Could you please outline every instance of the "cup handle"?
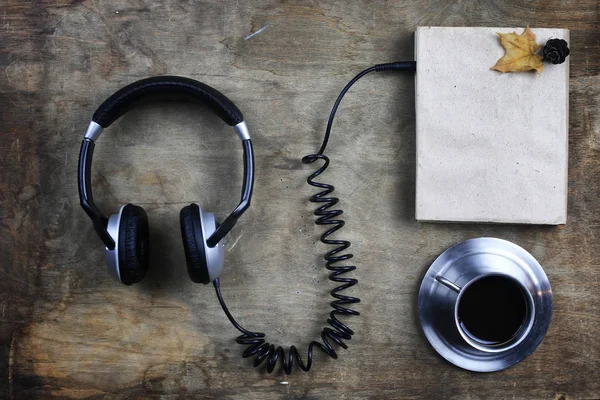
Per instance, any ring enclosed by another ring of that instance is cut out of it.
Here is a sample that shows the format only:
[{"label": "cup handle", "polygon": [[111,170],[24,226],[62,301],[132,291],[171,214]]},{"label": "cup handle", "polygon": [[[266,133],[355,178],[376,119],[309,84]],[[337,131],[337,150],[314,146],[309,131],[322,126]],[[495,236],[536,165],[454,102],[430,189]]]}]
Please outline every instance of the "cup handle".
[{"label": "cup handle", "polygon": [[457,293],[460,293],[462,289],[461,287],[455,284],[455,283],[440,275],[436,276],[436,281],[442,284],[451,290]]}]

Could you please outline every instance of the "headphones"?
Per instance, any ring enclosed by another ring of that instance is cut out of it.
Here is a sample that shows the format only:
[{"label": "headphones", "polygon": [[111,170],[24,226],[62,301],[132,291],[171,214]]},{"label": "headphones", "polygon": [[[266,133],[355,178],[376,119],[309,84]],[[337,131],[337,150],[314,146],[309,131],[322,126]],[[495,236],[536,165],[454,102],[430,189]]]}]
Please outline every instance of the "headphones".
[{"label": "headphones", "polygon": [[330,237],[344,227],[345,222],[341,217],[343,211],[335,207],[340,200],[332,194],[335,189],[333,185],[315,180],[329,167],[330,160],[325,154],[336,112],[344,95],[361,78],[370,72],[395,70],[416,71],[416,62],[410,61],[375,65],[359,73],[343,89],[336,100],[330,114],[322,144],[317,153],[307,155],[302,158],[303,164],[322,163],[307,179],[308,185],[321,190],[309,199],[318,206],[314,212],[316,224],[327,229],[320,237],[321,243],[333,247],[323,256],[329,280],[338,285],[329,292],[334,299],[329,304],[332,309],[320,335],[321,341],[314,340],[309,343],[304,361],[295,345],[290,346],[287,352],[280,346],[268,342],[264,333],[248,330],[240,325],[229,310],[221,292],[219,275],[224,264],[224,248],[220,242],[250,205],[254,178],[254,158],[249,132],[240,110],[220,92],[202,83],[187,78],[168,76],[145,79],[129,85],[112,95],[96,110],[84,136],[80,152],[78,178],[81,206],[92,220],[95,230],[106,247],[105,254],[109,272],[127,286],[140,281],[146,273],[148,265],[148,220],[143,208],[130,204],[121,207],[119,213],[106,218],[94,203],[91,188],[91,165],[95,143],[102,131],[130,109],[142,103],[158,99],[188,100],[206,105],[236,131],[242,141],[244,154],[244,173],[241,201],[229,216],[219,226],[213,213],[205,212],[195,204],[184,207],[180,213],[180,224],[188,272],[193,282],[208,284],[212,281],[218,301],[231,324],[242,334],[235,341],[246,347],[242,354],[242,358],[254,358],[254,368],[265,364],[267,372],[272,373],[279,363],[286,374],[290,374],[295,363],[302,371],[309,371],[312,366],[314,349],[318,349],[334,359],[339,358],[335,346],[346,349],[348,345],[344,342],[352,339],[354,332],[339,316],[356,316],[360,313],[352,307],[361,300],[343,292],[357,284],[358,280],[346,275],[355,270],[356,266],[347,264],[354,256],[347,251],[351,242]]},{"label": "headphones", "polygon": [[95,230],[105,246],[105,257],[109,272],[123,284],[128,285],[141,281],[147,272],[149,260],[149,227],[147,214],[142,207],[131,204],[122,205],[118,213],[107,218],[94,203],[91,182],[91,167],[95,143],[103,131],[126,112],[140,104],[164,100],[189,101],[206,106],[236,131],[243,144],[244,174],[240,203],[220,225],[213,213],[204,211],[197,205],[193,203],[180,210],[180,225],[188,272],[192,281],[206,284],[216,281],[224,266],[224,247],[221,241],[231,230],[250,205],[254,179],[254,161],[252,144],[247,126],[240,111],[233,102],[214,88],[192,79],[174,76],[158,76],[135,82],[119,90],[102,103],[93,115],[85,133],[80,152],[78,170],[78,186],[81,206],[92,221]]}]

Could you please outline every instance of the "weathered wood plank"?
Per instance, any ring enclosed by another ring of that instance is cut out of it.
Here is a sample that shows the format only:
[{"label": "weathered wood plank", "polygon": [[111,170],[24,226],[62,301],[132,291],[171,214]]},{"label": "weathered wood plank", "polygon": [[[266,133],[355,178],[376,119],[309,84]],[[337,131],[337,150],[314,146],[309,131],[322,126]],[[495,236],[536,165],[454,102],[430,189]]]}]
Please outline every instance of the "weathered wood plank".
[{"label": "weathered wood plank", "polygon": [[[463,2],[441,1],[392,2],[358,1],[203,1],[193,2],[134,0],[124,2],[4,0],[0,14],[0,251],[0,398],[185,397],[246,399],[311,398],[599,398],[600,346],[596,336],[600,328],[599,188],[600,12],[598,1]],[[351,292],[361,297],[361,317],[347,320],[357,334],[336,362],[318,354],[314,371],[286,376],[255,371],[240,356],[242,348],[234,343],[235,333],[218,306],[211,287],[196,285],[187,279],[178,222],[178,209],[193,201],[222,216],[236,204],[241,176],[241,148],[232,132],[208,112],[188,106],[147,106],[126,116],[107,131],[96,147],[94,180],[97,202],[110,214],[127,201],[145,207],[151,220],[152,268],[144,283],[128,288],[113,282],[104,269],[101,246],[78,204],[76,181],[77,155],[83,130],[97,105],[115,90],[139,78],[159,74],[179,74],[207,82],[230,96],[243,110],[255,139],[257,177],[254,203],[229,240],[222,286],[232,311],[246,327],[266,332],[277,344],[303,346],[317,337],[327,316],[328,284],[321,257],[326,247],[314,245],[322,231],[314,226],[309,194],[315,193],[303,182],[313,169],[300,163],[300,158],[318,147],[330,107],[342,86],[360,69],[378,62],[412,58],[413,33],[417,25],[480,26],[522,26],[571,28],[571,61],[569,210],[567,226],[557,228],[509,226],[421,224],[414,221],[414,87],[410,76],[385,74],[364,79],[345,100],[336,121],[331,146],[332,166],[323,179],[335,184],[348,225],[340,236],[352,240],[360,285]],[[512,369],[494,374],[472,374],[453,367],[438,357],[421,334],[416,315],[417,288],[429,263],[448,245],[483,234],[512,240],[531,251],[545,267],[553,287],[555,312],[547,338],[532,356]]]}]

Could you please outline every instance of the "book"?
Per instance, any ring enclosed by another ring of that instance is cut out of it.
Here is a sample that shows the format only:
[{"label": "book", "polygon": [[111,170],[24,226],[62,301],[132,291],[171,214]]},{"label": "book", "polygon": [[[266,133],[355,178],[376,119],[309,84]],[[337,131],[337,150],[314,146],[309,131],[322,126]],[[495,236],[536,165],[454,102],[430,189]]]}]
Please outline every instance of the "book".
[{"label": "book", "polygon": [[[490,69],[505,53],[497,33],[523,32],[524,28],[428,27],[419,27],[415,33],[416,84],[416,219],[420,221],[538,224],[565,225],[567,217],[568,152],[569,57],[560,65],[545,63],[543,72],[502,73]],[[532,29],[537,43],[542,45],[550,38],[564,38],[570,45],[569,31],[565,29]]]}]

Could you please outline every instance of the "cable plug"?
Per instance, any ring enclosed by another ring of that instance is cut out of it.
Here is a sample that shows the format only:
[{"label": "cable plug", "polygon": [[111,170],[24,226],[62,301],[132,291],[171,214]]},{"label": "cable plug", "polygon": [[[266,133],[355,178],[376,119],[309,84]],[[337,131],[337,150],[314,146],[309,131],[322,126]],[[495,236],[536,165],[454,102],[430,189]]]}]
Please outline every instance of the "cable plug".
[{"label": "cable plug", "polygon": [[416,71],[416,61],[402,61],[398,62],[388,63],[374,65],[376,71],[399,70],[405,70],[403,71],[409,70]]}]

